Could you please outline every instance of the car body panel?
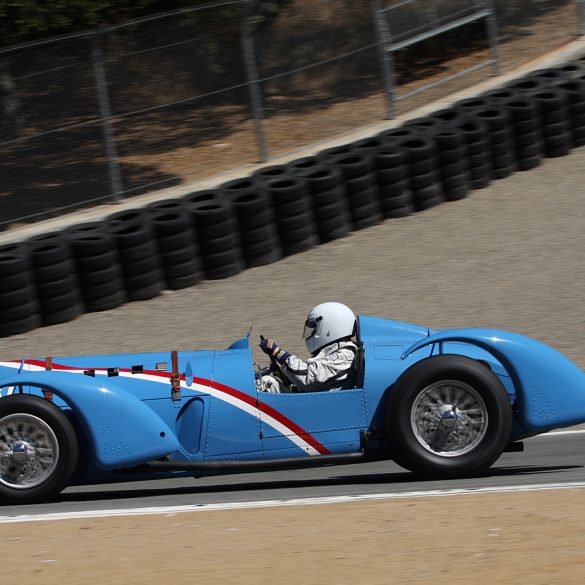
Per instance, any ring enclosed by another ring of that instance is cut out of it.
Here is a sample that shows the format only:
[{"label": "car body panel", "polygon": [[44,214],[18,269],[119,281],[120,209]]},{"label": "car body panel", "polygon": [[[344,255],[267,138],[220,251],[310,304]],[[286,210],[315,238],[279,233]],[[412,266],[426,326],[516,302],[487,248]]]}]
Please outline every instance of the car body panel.
[{"label": "car body panel", "polygon": [[[385,436],[387,399],[396,380],[410,367],[431,355],[460,354],[485,363],[500,379],[514,408],[514,429],[511,440],[550,429],[585,422],[585,374],[561,354],[539,342],[517,334],[485,329],[464,329],[440,331],[375,317],[359,316],[360,358],[355,389],[297,394],[270,394],[257,391],[249,338],[238,339],[226,350],[176,351],[176,367],[173,371],[173,352],[165,352],[85,356],[0,362],[0,402],[7,393],[20,392],[43,395],[43,390],[54,392],[54,403],[76,419],[88,454],[77,482],[113,481],[149,462],[159,460],[188,463],[285,459],[356,453],[388,453],[389,445]],[[180,385],[180,397],[171,393],[174,372]],[[166,476],[178,475],[169,471]]]},{"label": "car body panel", "polygon": [[425,340],[419,341],[405,352],[405,357],[415,354],[426,346],[448,342],[464,342],[478,346],[493,355],[505,368],[513,382],[518,396],[519,423],[528,431],[541,432],[582,423],[585,419],[585,374],[572,362],[555,350],[540,342],[518,334],[496,330],[482,329],[461,329],[436,333]]}]

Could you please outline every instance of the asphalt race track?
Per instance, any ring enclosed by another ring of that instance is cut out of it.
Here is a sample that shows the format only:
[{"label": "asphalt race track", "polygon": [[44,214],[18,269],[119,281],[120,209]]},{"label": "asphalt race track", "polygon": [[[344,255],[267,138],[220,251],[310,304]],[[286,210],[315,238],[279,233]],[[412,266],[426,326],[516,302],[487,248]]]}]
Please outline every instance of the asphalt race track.
[{"label": "asphalt race track", "polygon": [[75,487],[65,490],[58,501],[45,504],[21,506],[0,506],[0,520],[15,516],[140,508],[281,500],[315,497],[348,496],[460,489],[476,489],[485,487],[532,486],[556,484],[585,483],[585,430],[533,438],[526,441],[524,453],[505,453],[486,475],[470,479],[443,481],[421,481],[392,462],[382,462],[315,469],[216,477],[201,479],[152,480],[141,482]]},{"label": "asphalt race track", "polygon": [[[503,179],[461,201],[448,203],[403,219],[389,221],[268,266],[247,270],[225,281],[210,281],[145,302],[132,303],[111,311],[83,315],[71,323],[38,329],[26,335],[0,339],[1,359],[100,353],[225,347],[254,324],[254,334],[271,335],[288,350],[306,355],[300,336],[307,309],[324,300],[338,300],[351,306],[356,312],[407,321],[437,329],[464,326],[493,327],[530,335],[554,347],[585,368],[585,209],[583,189],[585,182],[585,147],[561,158],[547,160],[538,168]],[[395,465],[382,463],[266,474],[74,488],[65,492],[61,501],[45,505],[0,508],[0,516],[64,511],[291,498],[339,494],[381,493],[467,487],[585,482],[585,433],[529,439],[524,453],[505,454],[487,477],[447,482],[419,482]]]}]

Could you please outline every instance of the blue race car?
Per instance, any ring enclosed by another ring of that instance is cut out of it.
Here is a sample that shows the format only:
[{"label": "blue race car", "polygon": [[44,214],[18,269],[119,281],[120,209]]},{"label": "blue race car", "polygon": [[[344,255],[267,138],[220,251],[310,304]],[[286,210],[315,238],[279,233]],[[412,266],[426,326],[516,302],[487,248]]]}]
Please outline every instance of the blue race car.
[{"label": "blue race car", "polygon": [[521,439],[557,428],[585,422],[585,374],[555,350],[527,337],[503,331],[476,329],[432,331],[425,327],[360,315],[357,330],[358,353],[355,363],[355,387],[338,391],[271,394],[258,391],[249,337],[236,341],[227,350],[150,353],[0,361],[0,503],[43,501],[54,497],[67,486],[165,477],[200,476],[385,460],[393,460],[405,468],[427,477],[462,477],[486,471],[505,450],[522,450]]}]

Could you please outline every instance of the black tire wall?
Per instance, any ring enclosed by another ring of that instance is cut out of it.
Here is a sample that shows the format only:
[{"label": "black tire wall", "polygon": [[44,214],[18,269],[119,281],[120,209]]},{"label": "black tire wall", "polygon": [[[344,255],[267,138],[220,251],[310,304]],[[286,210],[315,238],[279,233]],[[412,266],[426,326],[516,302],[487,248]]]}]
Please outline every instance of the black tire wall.
[{"label": "black tire wall", "polygon": [[447,201],[457,201],[517,171],[527,171],[541,164],[545,158],[563,156],[585,144],[585,57],[556,67],[540,70],[495,89],[366,138],[320,151],[317,155],[259,169],[250,176],[229,181],[212,190],[195,191],[177,199],[157,201],[143,208],[117,212],[98,222],[89,222],[0,247],[0,337],[25,333],[39,326],[66,322],[86,312],[114,309],[126,302],[151,299],[166,289],[175,290],[196,285],[203,280],[233,277],[246,268],[262,266],[381,222],[423,211]]}]

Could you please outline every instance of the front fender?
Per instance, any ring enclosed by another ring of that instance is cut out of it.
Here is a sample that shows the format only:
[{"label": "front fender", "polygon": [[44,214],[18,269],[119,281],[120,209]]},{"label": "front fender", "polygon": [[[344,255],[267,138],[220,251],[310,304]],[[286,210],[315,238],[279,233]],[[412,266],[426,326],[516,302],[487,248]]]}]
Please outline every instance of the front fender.
[{"label": "front fender", "polygon": [[173,431],[149,408],[141,401],[109,380],[98,380],[81,375],[74,376],[53,371],[52,372],[25,372],[1,379],[2,387],[16,386],[40,388],[49,390],[67,402],[76,414],[91,440],[97,466],[103,469],[113,469],[130,466],[161,457],[178,450],[179,444]]},{"label": "front fender", "polygon": [[519,408],[519,422],[529,432],[540,432],[585,422],[585,374],[572,362],[555,350],[540,342],[518,334],[496,330],[476,329],[459,329],[439,332],[415,343],[402,355],[403,359],[425,346],[447,342],[462,342],[475,345],[491,353],[507,370],[516,388]]}]

